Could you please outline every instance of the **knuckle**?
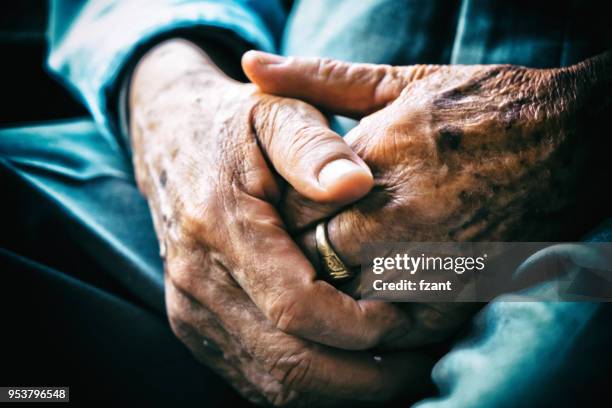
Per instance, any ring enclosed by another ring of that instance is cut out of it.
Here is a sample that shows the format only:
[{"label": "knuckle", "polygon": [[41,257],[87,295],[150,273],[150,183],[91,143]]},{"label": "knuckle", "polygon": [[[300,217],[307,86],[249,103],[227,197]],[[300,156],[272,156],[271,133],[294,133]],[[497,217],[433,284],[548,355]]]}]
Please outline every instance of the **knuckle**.
[{"label": "knuckle", "polygon": [[209,307],[218,299],[223,296],[224,291],[232,282],[227,268],[221,256],[213,251],[205,252],[196,250],[186,255],[175,256],[166,261],[165,270],[167,277],[166,283],[168,296],[173,302],[187,310],[196,310],[200,306]]},{"label": "knuckle", "polygon": [[369,327],[369,325],[365,325],[360,332],[358,338],[353,339],[352,348],[356,350],[365,350],[374,348],[380,345],[387,331],[381,328],[377,327]]},{"label": "knuckle", "polygon": [[273,391],[271,392],[264,392],[264,396],[269,406],[276,407],[284,407],[291,406],[293,400],[289,398],[286,392],[280,391]]},{"label": "knuckle", "polygon": [[278,380],[283,387],[289,390],[304,391],[309,389],[312,382],[313,360],[311,351],[306,347],[283,354],[275,359],[269,368],[269,371],[274,378]]},{"label": "knuckle", "polygon": [[370,349],[376,347],[380,345],[384,337],[387,332],[380,329],[370,329],[363,332],[360,337],[355,343],[355,348],[362,350]]},{"label": "knuckle", "polygon": [[[302,126],[295,132],[295,136],[290,145],[287,154],[289,160],[298,160],[314,152],[321,153],[326,147],[330,145],[330,138],[322,132],[320,128],[309,126]],[[330,152],[333,149],[329,148]]]},{"label": "knuckle", "polygon": [[182,333],[186,333],[187,328],[189,324],[190,311],[185,298],[180,289],[173,283],[168,283],[166,290],[166,309],[171,324],[175,324]]},{"label": "knuckle", "polygon": [[175,259],[167,262],[166,272],[175,287],[176,285],[176,290],[190,291],[197,283],[198,279],[196,268],[189,263],[181,259]]},{"label": "knuckle", "polygon": [[370,70],[370,81],[373,85],[372,90],[372,99],[375,103],[376,107],[374,109],[378,108],[387,100],[390,93],[400,93],[395,89],[394,85],[397,81],[396,71],[390,66],[386,65],[382,65]]},{"label": "knuckle", "polygon": [[286,291],[283,295],[279,296],[271,305],[268,310],[268,318],[273,324],[276,329],[289,334],[298,334],[303,328],[303,322],[310,317],[308,317],[308,312],[300,298],[294,291]]},{"label": "knuckle", "polygon": [[273,407],[281,407],[296,406],[296,394],[288,390],[284,389],[281,385],[278,390],[264,392],[264,395],[269,405]]},{"label": "knuckle", "polygon": [[220,189],[218,180],[221,176],[221,170],[215,169],[209,174],[202,175],[206,180],[195,183],[190,182],[187,180],[194,180],[193,172],[198,172],[201,170],[189,168],[194,165],[186,162],[179,165],[188,168],[180,172],[187,175],[182,183],[171,192],[173,197],[168,200],[160,200],[160,206],[172,209],[172,222],[178,227],[177,230],[184,238],[192,238],[200,236],[211,228],[211,220],[216,220],[219,210],[219,200],[224,192]]},{"label": "knuckle", "polygon": [[223,236],[219,232],[227,224],[227,208],[233,204],[233,196],[228,198],[228,192],[212,191],[209,192],[203,191],[198,196],[191,199],[188,204],[181,204],[180,208],[181,210],[177,218],[179,226],[176,232],[176,237],[185,247],[192,248],[197,248],[201,251],[207,252],[222,240]]},{"label": "knuckle", "polygon": [[210,226],[209,206],[208,204],[209,200],[204,199],[202,200],[188,200],[181,204],[181,213],[180,220],[183,232],[189,237],[197,237],[206,236]]},{"label": "knuckle", "polygon": [[217,323],[213,314],[210,312],[187,293],[183,293],[181,290],[170,283],[166,291],[166,307],[169,324],[175,336],[188,346],[191,350],[200,354],[203,352],[210,355],[220,353],[221,351],[215,342],[206,338],[206,336],[216,337],[219,330],[215,328]]},{"label": "knuckle", "polygon": [[315,74],[317,78],[325,80],[329,80],[337,76],[341,77],[345,75],[348,69],[348,65],[340,61],[328,58],[322,58],[317,61],[315,70]]},{"label": "knuckle", "polygon": [[431,307],[422,307],[417,313],[416,319],[421,327],[425,330],[432,333],[437,332],[443,331],[448,329],[449,322],[447,316],[443,313]]},{"label": "knuckle", "polygon": [[198,251],[194,251],[186,255],[176,255],[168,259],[165,267],[166,273],[171,283],[174,287],[174,291],[178,294],[175,296],[179,301],[193,293],[194,288],[210,287],[212,289],[215,285],[202,286],[202,281],[211,275],[210,271],[211,265],[211,254]]},{"label": "knuckle", "polygon": [[182,318],[182,314],[180,310],[168,308],[168,320],[173,333],[178,338],[182,341],[185,342],[190,339],[194,338],[195,334],[194,330],[189,323]]},{"label": "knuckle", "polygon": [[282,112],[280,98],[273,96],[259,97],[251,106],[249,115],[258,139],[266,148],[272,143],[272,135],[274,135],[274,130],[281,119],[280,116]]}]

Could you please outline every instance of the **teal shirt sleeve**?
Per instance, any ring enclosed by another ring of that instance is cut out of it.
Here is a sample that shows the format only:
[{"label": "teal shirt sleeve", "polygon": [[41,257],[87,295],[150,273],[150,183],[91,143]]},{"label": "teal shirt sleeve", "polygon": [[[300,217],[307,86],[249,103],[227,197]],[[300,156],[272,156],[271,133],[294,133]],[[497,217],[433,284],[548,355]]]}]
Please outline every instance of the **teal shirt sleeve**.
[{"label": "teal shirt sleeve", "polygon": [[121,74],[140,48],[155,39],[176,31],[183,33],[193,30],[199,34],[209,31],[227,31],[236,35],[254,48],[274,52],[285,18],[280,0],[128,0],[93,0],[89,1],[61,0],[51,0],[48,36],[50,50],[47,62],[50,70],[81,99],[91,113],[102,133],[113,146],[118,147],[117,135],[118,127],[113,106],[117,103],[111,98],[116,93]]},{"label": "teal shirt sleeve", "polygon": [[[453,408],[457,407],[492,408],[526,406],[582,406],[597,379],[605,378],[611,356],[610,345],[612,334],[609,328],[610,308],[607,303],[556,301],[539,301],[548,290],[555,294],[555,282],[546,282],[518,293],[504,295],[485,306],[474,320],[470,333],[436,364],[431,376],[440,391],[440,396],[417,403],[415,408]],[[588,242],[612,242],[612,221],[608,220],[597,230],[583,238]]]},{"label": "teal shirt sleeve", "polygon": [[[414,408],[452,408],[461,407],[490,408],[528,406],[558,406],[560,398],[568,397],[571,401],[570,388],[580,388],[567,378],[570,373],[578,371],[576,360],[583,358],[591,364],[597,359],[592,350],[602,350],[602,344],[577,354],[576,345],[588,341],[589,336],[598,337],[601,333],[594,334],[590,324],[601,309],[600,304],[587,302],[546,302],[530,301],[529,297],[506,295],[486,306],[474,322],[474,326],[468,338],[454,347],[449,353],[436,364],[431,376],[440,391],[440,396],[416,404]],[[590,377],[582,373],[577,377],[581,379]]]}]

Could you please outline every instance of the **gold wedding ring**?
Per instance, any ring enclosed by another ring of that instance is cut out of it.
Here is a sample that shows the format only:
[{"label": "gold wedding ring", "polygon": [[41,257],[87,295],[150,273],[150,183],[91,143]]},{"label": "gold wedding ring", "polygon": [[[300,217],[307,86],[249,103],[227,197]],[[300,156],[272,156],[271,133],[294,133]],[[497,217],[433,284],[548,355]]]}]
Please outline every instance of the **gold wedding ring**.
[{"label": "gold wedding ring", "polygon": [[339,257],[329,242],[327,234],[327,222],[323,221],[316,226],[315,235],[315,241],[317,250],[320,256],[323,268],[329,280],[336,281],[345,280],[354,277],[350,270]]}]

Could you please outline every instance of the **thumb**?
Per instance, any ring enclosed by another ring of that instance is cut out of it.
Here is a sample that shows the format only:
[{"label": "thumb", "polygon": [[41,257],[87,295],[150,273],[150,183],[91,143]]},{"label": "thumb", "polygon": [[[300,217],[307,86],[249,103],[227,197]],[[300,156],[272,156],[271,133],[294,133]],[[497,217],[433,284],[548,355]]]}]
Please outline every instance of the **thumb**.
[{"label": "thumb", "polygon": [[273,102],[260,104],[253,112],[253,127],[261,147],[277,172],[298,192],[305,197],[319,203],[345,204],[356,200],[367,194],[373,186],[373,176],[368,166],[346,143],[338,134],[330,130],[323,115],[313,107],[303,102],[290,99],[281,99],[269,96]]},{"label": "thumb", "polygon": [[264,92],[303,100],[345,116],[358,117],[364,116],[380,109],[397,98],[408,83],[425,75],[432,66],[418,66],[400,67],[387,65],[356,63],[349,63],[336,60],[319,58],[284,57],[257,51],[249,51],[243,55],[242,66],[246,76]]}]

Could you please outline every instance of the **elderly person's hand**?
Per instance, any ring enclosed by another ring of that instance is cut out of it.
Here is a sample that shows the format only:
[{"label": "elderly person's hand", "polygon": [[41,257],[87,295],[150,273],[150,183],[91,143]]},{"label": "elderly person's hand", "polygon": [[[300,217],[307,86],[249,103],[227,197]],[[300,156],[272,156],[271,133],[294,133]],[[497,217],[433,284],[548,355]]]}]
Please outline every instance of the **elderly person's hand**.
[{"label": "elderly person's hand", "polygon": [[150,51],[135,68],[130,91],[130,117],[134,166],[138,184],[148,200],[165,262],[166,300],[171,327],[198,358],[221,373],[252,401],[286,404],[299,398],[300,402],[390,398],[409,384],[416,386],[426,377],[427,359],[407,352],[376,358],[369,352],[337,349],[368,349],[405,331],[411,322],[396,306],[377,302],[357,301],[316,278],[315,270],[288,234],[275,208],[283,188],[281,177],[308,199],[341,205],[365,195],[372,187],[372,176],[367,166],[337,135],[329,130],[323,115],[305,102],[260,94],[253,85],[235,82],[222,74],[200,49],[183,40],[171,40]]},{"label": "elderly person's hand", "polygon": [[[306,231],[319,220],[330,216],[328,230],[330,242],[347,265],[360,265],[360,244],[377,241],[540,241],[577,238],[581,228],[597,217],[604,206],[595,192],[599,186],[593,177],[601,163],[595,158],[608,141],[588,129],[596,129],[597,114],[609,110],[612,97],[609,54],[566,69],[535,69],[506,65],[454,66],[395,66],[347,63],[326,59],[282,57],[258,52],[248,52],[243,58],[243,67],[248,77],[265,92],[301,99],[332,112],[363,119],[344,139],[370,165],[376,184],[368,197],[346,207],[309,202],[294,192],[288,192],[284,204],[283,217],[293,231]],[[469,315],[469,305],[431,305],[414,305],[417,327],[398,340],[400,345],[417,345],[440,338]],[[303,244],[316,260],[312,230],[304,235]]]}]

